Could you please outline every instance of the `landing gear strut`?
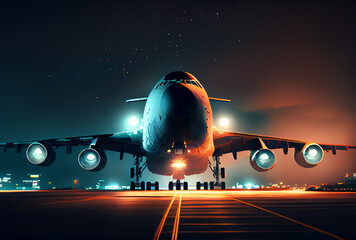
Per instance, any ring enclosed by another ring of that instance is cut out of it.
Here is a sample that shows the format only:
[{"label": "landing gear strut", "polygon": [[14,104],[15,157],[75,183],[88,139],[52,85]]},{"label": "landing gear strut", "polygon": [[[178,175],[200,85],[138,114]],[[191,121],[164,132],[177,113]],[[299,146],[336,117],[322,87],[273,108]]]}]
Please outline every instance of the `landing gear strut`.
[{"label": "landing gear strut", "polygon": [[220,182],[220,177],[223,178],[225,178],[225,168],[220,168],[220,163],[221,165],[220,158],[222,156],[214,155],[213,157],[214,165],[212,164],[210,160],[209,161],[209,167],[213,173],[213,177],[215,178],[215,182],[211,182],[210,185],[210,189],[214,189],[214,186],[218,186],[222,188],[220,189],[225,189],[226,187],[225,182]]},{"label": "landing gear strut", "polygon": [[143,171],[144,171],[147,166],[147,162],[142,163],[143,161],[143,156],[137,156],[139,155],[135,156],[134,165],[134,167],[132,167],[130,172],[131,178],[136,178],[136,182],[132,181],[131,182],[130,188],[131,190],[135,190],[135,188],[140,186],[141,188],[141,190],[145,190],[145,183],[143,182],[140,183],[139,181],[142,176]]}]

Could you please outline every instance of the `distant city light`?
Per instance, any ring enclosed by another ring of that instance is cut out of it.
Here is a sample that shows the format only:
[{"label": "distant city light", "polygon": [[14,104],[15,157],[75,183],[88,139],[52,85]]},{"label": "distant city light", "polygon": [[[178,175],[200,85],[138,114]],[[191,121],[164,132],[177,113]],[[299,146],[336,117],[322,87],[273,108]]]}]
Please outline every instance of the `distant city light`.
[{"label": "distant city light", "polygon": [[253,189],[261,187],[258,185],[256,185],[252,183],[248,183],[244,185],[244,188],[249,189]]}]

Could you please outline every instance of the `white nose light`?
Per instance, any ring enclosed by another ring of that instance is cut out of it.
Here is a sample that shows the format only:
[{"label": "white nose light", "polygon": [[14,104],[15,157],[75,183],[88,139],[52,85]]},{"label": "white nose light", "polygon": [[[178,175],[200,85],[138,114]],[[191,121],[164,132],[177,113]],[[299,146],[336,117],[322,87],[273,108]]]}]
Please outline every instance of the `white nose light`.
[{"label": "white nose light", "polygon": [[268,154],[265,153],[261,155],[260,158],[261,160],[265,160],[269,159],[269,158]]}]

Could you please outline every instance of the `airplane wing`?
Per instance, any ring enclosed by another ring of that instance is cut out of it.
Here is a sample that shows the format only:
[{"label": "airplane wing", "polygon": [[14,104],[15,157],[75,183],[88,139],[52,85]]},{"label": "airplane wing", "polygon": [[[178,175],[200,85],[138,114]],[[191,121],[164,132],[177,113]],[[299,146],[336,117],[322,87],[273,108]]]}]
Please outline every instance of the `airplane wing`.
[{"label": "airplane wing", "polygon": [[2,148],[5,153],[9,149],[15,148],[17,153],[20,153],[22,150],[27,148],[33,143],[39,142],[40,143],[45,143],[51,147],[55,150],[61,147],[66,147],[66,153],[70,154],[72,151],[72,147],[79,146],[95,146],[95,148],[98,148],[103,151],[108,150],[119,152],[121,153],[120,158],[122,159],[124,153],[127,153],[135,155],[142,155],[144,152],[142,148],[142,130],[135,132],[126,132],[111,134],[106,134],[86,136],[73,137],[54,139],[47,139],[30,141],[8,142],[0,142],[0,149]]},{"label": "airplane wing", "polygon": [[[256,150],[260,149],[264,145],[269,149],[283,149],[284,153],[287,154],[289,148],[301,149],[306,144],[311,142],[292,139],[261,135],[244,133],[220,131],[215,128],[213,134],[215,149],[214,155],[220,156],[227,153],[233,153],[235,160],[236,158],[236,152],[244,151],[249,150]],[[323,150],[327,151],[331,150],[333,154],[336,154],[336,150],[341,150],[356,149],[356,145],[339,145],[331,144],[317,143]]]}]

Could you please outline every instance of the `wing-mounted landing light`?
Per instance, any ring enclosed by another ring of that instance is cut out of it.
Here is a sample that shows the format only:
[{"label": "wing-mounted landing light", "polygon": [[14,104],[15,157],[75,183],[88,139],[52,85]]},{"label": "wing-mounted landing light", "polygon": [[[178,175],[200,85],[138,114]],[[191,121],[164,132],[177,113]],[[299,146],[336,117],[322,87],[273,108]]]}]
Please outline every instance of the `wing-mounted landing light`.
[{"label": "wing-mounted landing light", "polygon": [[257,171],[262,172],[267,171],[271,169],[275,166],[275,162],[276,162],[274,153],[271,150],[267,149],[259,149],[259,150],[251,152],[250,159],[251,166]]},{"label": "wing-mounted landing light", "polygon": [[93,148],[88,148],[84,150],[79,154],[78,158],[78,162],[80,166],[84,169],[88,171],[98,171],[102,170],[105,167],[107,160],[106,154],[102,151],[97,150]]},{"label": "wing-mounted landing light", "polygon": [[263,172],[267,171],[271,169],[275,166],[276,161],[274,153],[266,147],[266,146],[262,139],[259,138],[258,141],[261,148],[258,150],[251,151],[250,158],[250,163],[251,165],[256,171]]},{"label": "wing-mounted landing light", "polygon": [[319,145],[315,143],[308,143],[304,145],[302,149],[296,149],[295,152],[295,161],[301,166],[307,168],[313,167],[317,165],[322,161],[324,154],[323,148]]},{"label": "wing-mounted landing light", "polygon": [[26,155],[28,160],[33,164],[40,166],[48,166],[53,163],[56,157],[56,154],[52,146],[48,144],[49,143],[42,141],[38,141],[40,142],[35,142],[29,145],[26,151]]}]

